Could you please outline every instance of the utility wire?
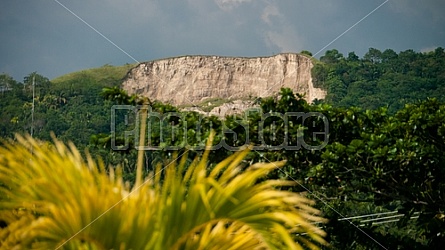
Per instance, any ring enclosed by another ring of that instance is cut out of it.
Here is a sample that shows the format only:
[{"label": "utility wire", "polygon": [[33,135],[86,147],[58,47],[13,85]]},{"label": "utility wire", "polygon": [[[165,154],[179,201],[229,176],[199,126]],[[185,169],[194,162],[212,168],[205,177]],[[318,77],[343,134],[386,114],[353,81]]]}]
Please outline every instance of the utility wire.
[{"label": "utility wire", "polygon": [[374,216],[384,215],[391,214],[395,214],[399,212],[396,211],[389,211],[391,212],[386,212],[370,214],[356,216],[345,218],[340,219],[337,221],[340,221],[352,219],[362,218]]},{"label": "utility wire", "polygon": [[[357,216],[347,217],[337,220],[340,221],[348,221],[359,218],[363,218],[382,215],[388,215],[390,216],[387,216],[370,219],[366,219],[359,221],[358,222],[359,227],[363,227],[367,226],[366,222],[371,222],[371,226],[379,225],[397,222],[401,219],[400,218],[404,216],[404,214],[397,214],[399,212],[395,211],[389,211],[391,212],[386,212],[370,214],[363,215]],[[413,214],[416,216],[410,216],[409,220],[420,218],[419,217],[420,212],[415,212]],[[311,224],[324,224],[321,222],[315,222]],[[306,235],[309,233],[300,233],[302,234],[297,234],[300,235]],[[319,226],[316,228],[323,229],[323,226]],[[388,214],[395,214],[397,215],[390,215]],[[398,218],[396,219],[393,218]]]},{"label": "utility wire", "polygon": [[[361,226],[365,226],[367,222],[372,222],[372,225],[383,224],[388,223],[395,222],[399,221],[401,217],[406,216],[403,214],[398,214],[398,211],[390,211],[388,212],[376,213],[372,214],[368,214],[356,216],[347,217],[339,219],[338,221],[346,221],[358,219],[362,219],[358,221],[359,225]],[[415,219],[419,218],[419,216],[420,212],[414,212],[412,216],[408,219]],[[314,224],[320,224],[323,222],[314,222]],[[386,215],[382,217],[378,217],[382,215]],[[368,219],[370,217],[375,217],[377,218],[372,218]]]}]

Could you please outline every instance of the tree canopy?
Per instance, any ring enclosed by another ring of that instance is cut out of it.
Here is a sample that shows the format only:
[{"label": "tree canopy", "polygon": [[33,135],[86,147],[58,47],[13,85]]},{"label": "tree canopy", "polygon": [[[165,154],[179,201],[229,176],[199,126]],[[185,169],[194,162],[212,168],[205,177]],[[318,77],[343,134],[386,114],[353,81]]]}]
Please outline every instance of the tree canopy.
[{"label": "tree canopy", "polygon": [[325,55],[320,57],[320,62],[315,65],[312,72],[315,86],[326,89],[328,94],[325,102],[335,106],[348,107],[354,106],[366,109],[374,109],[386,106],[391,114],[402,108],[407,104],[434,97],[444,101],[445,81],[445,53],[443,48],[439,47],[433,51],[425,53],[408,50],[397,53],[390,49],[381,51],[372,47],[361,59],[352,51],[345,57],[335,49],[326,51]]}]

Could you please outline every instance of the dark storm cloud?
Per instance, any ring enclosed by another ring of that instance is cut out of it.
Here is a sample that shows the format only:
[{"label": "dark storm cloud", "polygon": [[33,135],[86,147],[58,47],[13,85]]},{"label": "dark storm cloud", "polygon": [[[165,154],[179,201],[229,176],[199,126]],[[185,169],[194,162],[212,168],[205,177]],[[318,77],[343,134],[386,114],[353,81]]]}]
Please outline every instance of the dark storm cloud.
[{"label": "dark storm cloud", "polygon": [[[0,30],[1,34],[0,57],[0,72],[8,73],[18,80],[22,80],[24,76],[34,71],[51,78],[77,70],[109,64],[118,65],[134,62],[133,58],[139,61],[145,61],[159,58],[189,54],[212,54],[238,56],[269,55],[285,51],[298,52],[302,50],[317,52],[383,2],[382,0],[359,1],[347,0],[328,1],[278,0],[129,0],[82,0],[76,1],[58,0],[64,5],[131,56],[125,54],[70,13],[55,1],[49,0],[5,0],[0,2]],[[391,48],[397,51],[409,49],[424,51],[440,46],[445,47],[444,18],[445,2],[438,0],[417,1],[413,0],[391,0],[325,49],[338,48],[343,54],[353,50],[362,55],[371,47],[382,49]]]}]

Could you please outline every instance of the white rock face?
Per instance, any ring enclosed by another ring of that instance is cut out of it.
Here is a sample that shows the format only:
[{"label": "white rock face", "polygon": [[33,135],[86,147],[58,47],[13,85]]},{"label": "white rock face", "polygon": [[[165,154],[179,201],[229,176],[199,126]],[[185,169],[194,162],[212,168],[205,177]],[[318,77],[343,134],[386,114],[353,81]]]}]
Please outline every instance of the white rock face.
[{"label": "white rock face", "polygon": [[233,101],[229,101],[213,108],[209,111],[208,112],[204,111],[199,107],[186,107],[181,109],[187,111],[192,111],[200,113],[206,115],[210,116],[213,115],[224,118],[225,117],[229,115],[238,114],[242,114],[245,110],[255,108],[259,108],[259,105],[254,102],[255,101],[247,100],[235,100]]},{"label": "white rock face", "polygon": [[268,57],[243,58],[237,57],[203,56],[187,56],[164,59],[142,63],[130,70],[123,82],[123,89],[130,94],[137,94],[145,96],[153,100],[157,100],[175,105],[182,105],[193,106],[203,102],[207,99],[216,98],[235,100],[257,97],[266,97],[276,94],[283,87],[288,87],[296,92],[305,94],[306,99],[309,103],[316,99],[324,99],[326,92],[312,86],[311,69],[313,65],[310,58],[300,54],[287,53]]}]

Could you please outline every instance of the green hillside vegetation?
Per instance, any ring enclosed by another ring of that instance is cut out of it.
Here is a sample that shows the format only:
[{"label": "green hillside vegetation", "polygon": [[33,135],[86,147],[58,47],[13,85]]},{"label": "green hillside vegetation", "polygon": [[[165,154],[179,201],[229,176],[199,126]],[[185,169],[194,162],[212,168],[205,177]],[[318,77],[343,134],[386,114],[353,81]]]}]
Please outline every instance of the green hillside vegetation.
[{"label": "green hillside vegetation", "polygon": [[[36,73],[32,73],[24,79],[23,83],[17,81],[6,75],[0,75],[0,81],[10,89],[1,93],[0,100],[0,106],[2,114],[0,120],[0,136],[4,138],[13,138],[15,133],[24,134],[30,133],[33,129],[33,136],[43,140],[51,140],[50,133],[53,132],[57,137],[66,142],[71,140],[82,149],[88,144],[91,134],[99,133],[109,131],[110,123],[110,108],[112,104],[108,101],[103,99],[100,95],[104,87],[118,86],[121,80],[111,79],[106,80],[105,76],[101,76],[99,81],[89,75],[83,74],[72,74],[77,76],[76,78],[62,77],[67,80],[55,83],[51,82],[47,78]],[[35,79],[34,118],[34,123],[32,123],[32,109],[33,97],[32,84],[33,78]]]},{"label": "green hillside vegetation", "polygon": [[405,104],[412,103],[434,97],[440,100],[445,100],[445,54],[444,49],[439,47],[433,51],[425,53],[421,53],[409,50],[398,53],[390,49],[382,51],[372,48],[360,59],[354,52],[350,52],[346,57],[335,49],[327,51],[315,65],[312,71],[315,86],[326,89],[328,93],[325,102],[335,106],[348,107],[354,106],[366,109],[375,109],[386,105],[391,113],[403,108]]},{"label": "green hillside vegetation", "polygon": [[126,64],[122,66],[114,66],[106,64],[101,67],[89,69],[71,73],[55,78],[50,81],[53,83],[60,83],[72,81],[78,79],[84,78],[88,78],[93,80],[97,82],[101,82],[105,83],[110,84],[110,82],[115,82],[119,83],[125,76],[130,69],[136,66],[136,64]]}]

